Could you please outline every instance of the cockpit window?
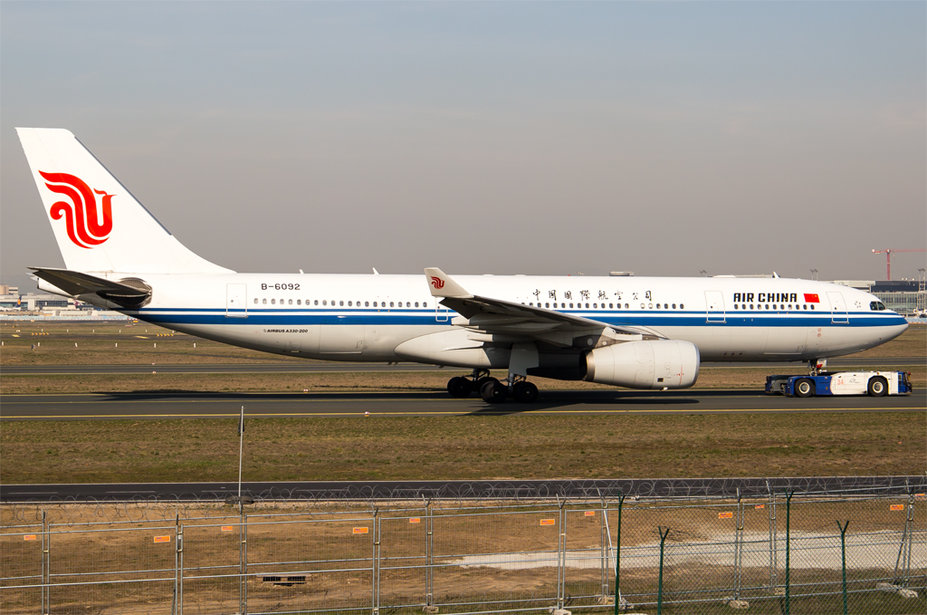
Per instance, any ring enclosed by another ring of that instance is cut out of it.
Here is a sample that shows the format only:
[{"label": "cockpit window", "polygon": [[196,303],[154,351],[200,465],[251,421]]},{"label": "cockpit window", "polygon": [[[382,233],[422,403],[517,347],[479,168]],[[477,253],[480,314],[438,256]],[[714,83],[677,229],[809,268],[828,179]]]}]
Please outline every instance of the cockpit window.
[{"label": "cockpit window", "polygon": [[880,311],[887,310],[885,306],[882,302],[878,301],[872,301],[870,304],[870,310],[873,311]]}]

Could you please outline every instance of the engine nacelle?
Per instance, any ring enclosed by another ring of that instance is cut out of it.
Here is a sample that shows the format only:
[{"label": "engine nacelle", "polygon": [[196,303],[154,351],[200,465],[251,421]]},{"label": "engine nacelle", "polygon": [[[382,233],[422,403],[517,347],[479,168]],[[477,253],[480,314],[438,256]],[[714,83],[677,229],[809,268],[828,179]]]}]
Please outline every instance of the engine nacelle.
[{"label": "engine nacelle", "polygon": [[642,389],[683,388],[692,386],[697,378],[700,361],[698,348],[690,342],[679,340],[649,340],[619,343],[609,346],[594,349],[586,354],[586,371],[585,380],[600,383]]}]

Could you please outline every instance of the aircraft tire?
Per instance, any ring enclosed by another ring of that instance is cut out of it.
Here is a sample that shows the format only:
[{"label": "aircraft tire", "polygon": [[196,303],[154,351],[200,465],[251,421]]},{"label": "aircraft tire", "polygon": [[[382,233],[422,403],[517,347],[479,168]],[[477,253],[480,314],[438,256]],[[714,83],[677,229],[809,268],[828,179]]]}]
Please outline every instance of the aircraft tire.
[{"label": "aircraft tire", "polygon": [[491,376],[483,376],[475,380],[474,380],[472,385],[474,390],[479,393],[481,392],[483,386],[486,382],[493,381],[499,381]]},{"label": "aircraft tire", "polygon": [[458,398],[465,398],[469,396],[473,390],[473,385],[471,381],[464,377],[457,376],[450,379],[447,384],[447,391],[451,397]]},{"label": "aircraft tire", "polygon": [[869,395],[875,397],[880,397],[886,395],[888,386],[885,378],[880,376],[875,376],[869,380],[867,390]]},{"label": "aircraft tire", "polygon": [[795,395],[802,398],[812,397],[815,393],[814,382],[808,378],[802,378],[797,381],[794,387]]},{"label": "aircraft tire", "polygon": [[499,403],[505,401],[508,392],[506,387],[498,380],[494,378],[489,378],[481,387],[480,392],[482,399],[488,403]]},{"label": "aircraft tire", "polygon": [[538,387],[531,382],[525,381],[515,383],[512,392],[514,400],[520,403],[532,403],[536,401],[539,395]]}]

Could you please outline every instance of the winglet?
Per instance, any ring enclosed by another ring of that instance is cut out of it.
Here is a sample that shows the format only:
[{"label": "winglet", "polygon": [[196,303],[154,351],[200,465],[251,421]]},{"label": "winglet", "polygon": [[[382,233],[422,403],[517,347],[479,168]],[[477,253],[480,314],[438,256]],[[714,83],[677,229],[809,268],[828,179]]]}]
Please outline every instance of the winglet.
[{"label": "winglet", "polygon": [[474,297],[439,268],[426,268],[424,270],[431,294],[436,297],[469,298]]}]

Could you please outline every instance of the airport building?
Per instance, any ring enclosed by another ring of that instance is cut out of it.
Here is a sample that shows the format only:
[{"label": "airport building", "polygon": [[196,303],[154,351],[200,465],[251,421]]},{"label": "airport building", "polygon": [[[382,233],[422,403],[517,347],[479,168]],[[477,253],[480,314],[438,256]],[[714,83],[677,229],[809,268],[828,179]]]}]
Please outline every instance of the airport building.
[{"label": "airport building", "polygon": [[925,288],[925,279],[919,280],[902,280],[880,281],[854,280],[839,280],[835,283],[866,291],[876,295],[885,305],[889,309],[906,316],[919,316],[927,314],[927,288]]}]

